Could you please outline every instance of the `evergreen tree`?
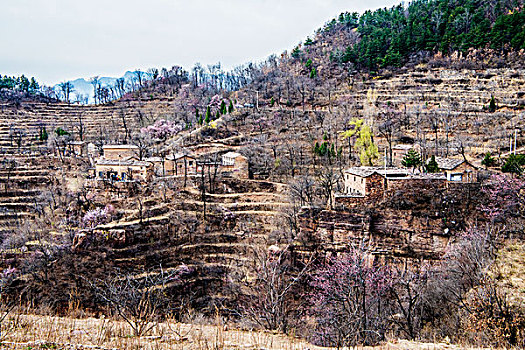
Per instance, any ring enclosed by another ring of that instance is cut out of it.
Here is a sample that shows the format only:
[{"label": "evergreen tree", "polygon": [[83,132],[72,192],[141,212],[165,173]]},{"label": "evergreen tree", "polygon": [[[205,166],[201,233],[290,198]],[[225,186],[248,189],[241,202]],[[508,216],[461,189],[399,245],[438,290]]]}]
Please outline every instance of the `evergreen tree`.
[{"label": "evergreen tree", "polygon": [[220,108],[221,115],[222,113],[223,115],[227,113],[226,105],[224,101],[224,99],[221,103]]},{"label": "evergreen tree", "polygon": [[523,172],[523,167],[525,164],[525,155],[521,154],[513,155],[515,154],[510,154],[502,167],[502,171],[506,173],[510,173],[518,175],[521,175]]},{"label": "evergreen tree", "polygon": [[211,120],[211,111],[210,106],[207,106],[204,122],[208,125]]},{"label": "evergreen tree", "polygon": [[483,165],[487,168],[490,167],[494,166],[496,163],[496,159],[493,157],[492,156],[490,152],[487,152],[484,157],[481,163]]},{"label": "evergreen tree", "polygon": [[313,151],[314,155],[319,155],[320,147],[318,142],[316,142],[314,146]]},{"label": "evergreen tree", "polygon": [[430,173],[435,173],[439,172],[439,167],[434,155],[433,155],[426,165],[425,167],[427,172]]},{"label": "evergreen tree", "polygon": [[228,113],[231,114],[234,110],[233,102],[231,101],[230,101],[228,109]]},{"label": "evergreen tree", "polygon": [[270,106],[271,107],[273,107],[275,103],[274,97],[271,97]]},{"label": "evergreen tree", "polygon": [[[402,161],[402,165],[408,168],[412,168],[413,170],[420,165],[421,165],[421,158],[418,152],[413,149],[410,149],[404,157]],[[435,162],[435,157],[434,160]]]},{"label": "evergreen tree", "polygon": [[491,99],[489,105],[489,110],[492,114],[493,113],[495,112],[497,108],[494,96],[492,95],[491,94]]},{"label": "evergreen tree", "polygon": [[30,81],[29,90],[34,93],[35,92],[39,90],[39,85],[33,76]]},{"label": "evergreen tree", "polygon": [[45,126],[43,126],[40,130],[39,136],[39,140],[42,141],[47,141],[48,139],[48,134]]}]

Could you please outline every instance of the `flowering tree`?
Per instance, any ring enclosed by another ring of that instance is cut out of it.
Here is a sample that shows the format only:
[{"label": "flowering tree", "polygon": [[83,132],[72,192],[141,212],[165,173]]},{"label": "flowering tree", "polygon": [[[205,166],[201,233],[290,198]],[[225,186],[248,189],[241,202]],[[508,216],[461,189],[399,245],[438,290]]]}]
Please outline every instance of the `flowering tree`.
[{"label": "flowering tree", "polygon": [[525,215],[525,181],[520,178],[513,178],[503,175],[493,175],[487,185],[482,188],[487,197],[486,204],[481,207],[487,217],[493,222],[501,223],[508,227],[515,220],[521,218]]},{"label": "flowering tree", "polygon": [[374,344],[384,339],[388,321],[384,311],[386,306],[385,299],[391,287],[391,281],[389,277],[389,271],[387,267],[377,267],[370,264],[369,255],[364,248],[353,248],[346,255],[331,260],[315,275],[311,284],[315,291],[311,295],[311,301],[314,306],[313,311],[317,324],[313,339],[316,343],[328,346],[344,347],[357,344]]},{"label": "flowering tree", "polygon": [[87,228],[91,228],[95,227],[100,224],[108,222],[111,218],[115,211],[114,207],[110,203],[103,208],[98,208],[88,211],[84,216],[82,220],[83,226]]},{"label": "flowering tree", "polygon": [[165,140],[169,137],[173,135],[177,134],[183,130],[183,127],[180,125],[168,120],[160,119],[155,122],[154,124],[149,126],[145,128],[141,128],[141,133],[148,134],[154,138],[160,140]]}]

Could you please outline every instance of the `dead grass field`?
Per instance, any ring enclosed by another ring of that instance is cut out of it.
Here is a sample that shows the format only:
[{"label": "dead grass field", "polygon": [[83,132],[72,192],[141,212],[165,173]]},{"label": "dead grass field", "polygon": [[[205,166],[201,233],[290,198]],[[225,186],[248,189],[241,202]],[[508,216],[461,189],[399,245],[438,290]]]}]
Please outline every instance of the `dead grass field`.
[{"label": "dead grass field", "polygon": [[[149,350],[180,349],[213,350],[234,349],[281,349],[286,350],[299,349],[303,350],[328,349],[315,346],[299,339],[279,334],[255,331],[245,331],[230,329],[222,325],[195,325],[170,322],[164,322],[157,325],[148,336],[140,337],[134,337],[129,326],[124,322],[107,319],[99,319],[93,318],[79,319],[59,317],[26,315],[10,315],[4,322],[2,326],[2,336],[0,344],[0,348],[5,349],[145,349]],[[398,349],[425,350],[462,349],[462,347],[446,344],[419,343],[404,341],[393,341],[377,347],[358,347],[357,349],[393,350]]]}]

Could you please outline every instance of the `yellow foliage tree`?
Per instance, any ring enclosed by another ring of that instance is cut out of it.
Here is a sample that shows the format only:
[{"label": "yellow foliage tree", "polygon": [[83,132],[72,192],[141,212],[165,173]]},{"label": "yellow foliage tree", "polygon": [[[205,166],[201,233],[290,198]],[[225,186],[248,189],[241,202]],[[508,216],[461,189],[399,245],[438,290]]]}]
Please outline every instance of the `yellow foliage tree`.
[{"label": "yellow foliage tree", "polygon": [[341,133],[341,136],[345,139],[350,137],[357,136],[354,146],[358,149],[360,158],[361,165],[366,166],[373,166],[373,162],[380,157],[379,156],[378,147],[374,144],[372,130],[368,125],[364,124],[364,120],[362,119],[353,118],[349,124],[354,127],[350,129]]}]

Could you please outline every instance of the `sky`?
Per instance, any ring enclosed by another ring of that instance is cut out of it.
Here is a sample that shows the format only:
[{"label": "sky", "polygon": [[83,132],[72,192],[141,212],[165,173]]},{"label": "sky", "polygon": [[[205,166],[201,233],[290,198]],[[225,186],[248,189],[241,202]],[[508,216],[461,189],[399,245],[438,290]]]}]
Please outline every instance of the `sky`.
[{"label": "sky", "polygon": [[0,0],[0,74],[33,76],[40,82],[50,85],[82,77],[87,78],[95,75],[120,77],[128,70],[168,67],[179,65],[189,70],[197,61],[205,65],[219,62],[227,69],[251,61],[260,61],[272,54],[279,54],[292,48],[325,23],[345,11],[361,13],[366,10],[392,6],[402,2],[395,0],[153,0]]}]

